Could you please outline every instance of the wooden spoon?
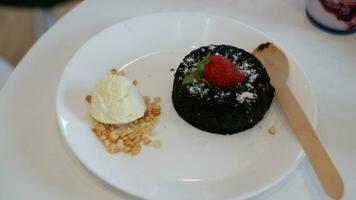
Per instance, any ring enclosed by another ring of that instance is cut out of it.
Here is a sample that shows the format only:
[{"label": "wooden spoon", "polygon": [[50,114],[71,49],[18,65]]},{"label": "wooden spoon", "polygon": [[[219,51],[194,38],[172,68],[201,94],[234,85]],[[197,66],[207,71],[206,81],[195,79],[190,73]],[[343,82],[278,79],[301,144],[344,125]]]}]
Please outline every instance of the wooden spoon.
[{"label": "wooden spoon", "polygon": [[316,133],[307,119],[305,114],[290,90],[287,84],[287,80],[289,71],[289,66],[288,61],[284,53],[272,43],[260,44],[252,53],[262,62],[271,78],[271,82],[276,90],[276,96],[280,104],[286,115],[291,126],[306,154],[322,186],[327,194],[334,199],[340,199],[343,194],[343,181],[337,170],[317,137]]}]

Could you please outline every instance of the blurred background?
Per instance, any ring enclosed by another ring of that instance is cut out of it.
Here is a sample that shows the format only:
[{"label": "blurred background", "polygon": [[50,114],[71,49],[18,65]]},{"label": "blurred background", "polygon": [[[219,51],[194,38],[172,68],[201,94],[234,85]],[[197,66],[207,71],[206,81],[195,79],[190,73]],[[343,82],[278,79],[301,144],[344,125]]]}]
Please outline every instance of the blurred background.
[{"label": "blurred background", "polygon": [[[80,3],[80,0],[0,0],[0,89],[4,86],[5,82],[15,67],[36,41],[62,16],[67,12]],[[356,32],[356,0],[307,0],[307,16],[313,24],[325,31],[338,34],[347,34]]]},{"label": "blurred background", "polygon": [[[11,65],[12,67],[16,66],[21,59],[41,35],[56,21],[68,11],[78,4],[80,0],[0,0],[0,65]],[[0,76],[4,75],[4,71],[0,72]]]}]

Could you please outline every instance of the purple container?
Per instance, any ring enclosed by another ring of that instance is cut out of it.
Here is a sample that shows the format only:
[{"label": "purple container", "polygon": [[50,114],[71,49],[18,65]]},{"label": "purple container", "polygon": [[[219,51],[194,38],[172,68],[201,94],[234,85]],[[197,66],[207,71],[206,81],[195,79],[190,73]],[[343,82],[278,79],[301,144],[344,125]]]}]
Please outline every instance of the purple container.
[{"label": "purple container", "polygon": [[331,32],[338,33],[352,33],[356,32],[356,0],[309,0],[306,8],[306,12],[309,18],[314,24],[323,29]]}]

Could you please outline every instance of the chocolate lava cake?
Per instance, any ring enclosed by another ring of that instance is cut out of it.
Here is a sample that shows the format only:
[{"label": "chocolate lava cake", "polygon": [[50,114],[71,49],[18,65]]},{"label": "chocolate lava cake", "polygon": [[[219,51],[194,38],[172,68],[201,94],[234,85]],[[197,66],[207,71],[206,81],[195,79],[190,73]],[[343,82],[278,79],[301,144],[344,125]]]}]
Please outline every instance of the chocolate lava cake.
[{"label": "chocolate lava cake", "polygon": [[274,88],[270,83],[270,79],[264,67],[256,57],[242,49],[227,45],[212,45],[201,47],[189,53],[182,61],[176,71],[175,74],[172,96],[173,104],[178,114],[186,121],[190,124],[199,129],[209,132],[221,134],[231,134],[243,131],[252,127],[260,121],[270,106],[274,95]]}]

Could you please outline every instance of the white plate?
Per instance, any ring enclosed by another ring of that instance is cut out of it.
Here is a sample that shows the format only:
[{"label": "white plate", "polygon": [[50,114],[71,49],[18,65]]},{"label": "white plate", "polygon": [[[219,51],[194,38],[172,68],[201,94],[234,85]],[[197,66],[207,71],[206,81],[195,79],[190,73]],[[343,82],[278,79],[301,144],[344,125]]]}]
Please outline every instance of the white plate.
[{"label": "white plate", "polygon": [[[76,53],[67,66],[60,80],[57,98],[57,117],[64,137],[72,151],[87,168],[99,177],[115,187],[137,196],[152,199],[211,199],[244,198],[255,194],[275,184],[295,168],[304,155],[276,101],[272,105],[262,121],[253,128],[244,132],[229,136],[222,136],[201,131],[184,122],[174,110],[171,99],[173,76],[172,68],[176,69],[181,59],[193,49],[203,45],[214,44],[230,44],[250,51],[263,42],[271,40],[259,32],[236,21],[222,17],[193,13],[161,13],[131,19],[117,24],[103,31],[92,38]],[[86,95],[90,94],[96,80],[115,66],[128,66],[125,70],[129,78],[138,80],[141,93],[150,96],[161,96],[163,113],[160,122],[156,128],[156,138],[163,142],[163,146],[159,149],[144,147],[138,156],[119,154],[111,155],[107,153],[92,132],[87,103],[83,100]],[[316,113],[315,101],[303,74],[294,61],[289,58],[291,69],[289,83],[293,92],[299,100],[308,117],[315,123]],[[277,126],[277,134],[273,136],[266,131],[273,125]]]}]

